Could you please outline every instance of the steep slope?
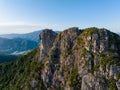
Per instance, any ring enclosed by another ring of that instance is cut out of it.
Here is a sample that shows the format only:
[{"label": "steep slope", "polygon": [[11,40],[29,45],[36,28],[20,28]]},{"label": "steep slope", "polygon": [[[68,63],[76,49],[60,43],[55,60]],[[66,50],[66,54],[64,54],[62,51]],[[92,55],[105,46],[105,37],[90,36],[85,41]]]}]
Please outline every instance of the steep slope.
[{"label": "steep slope", "polygon": [[29,54],[22,57],[18,60],[10,63],[0,65],[0,89],[7,89],[12,90],[16,89],[29,90],[61,90],[119,90],[120,88],[120,36],[109,31],[105,29],[92,28],[88,28],[83,30],[79,30],[78,28],[74,27],[66,30],[58,34],[57,34],[51,30],[43,30],[43,31],[40,35],[41,43],[39,49],[29,53]]},{"label": "steep slope", "polygon": [[[21,56],[18,60],[6,63],[0,64],[0,90],[22,90],[20,89],[26,90],[30,90],[35,87],[36,87],[40,90],[44,90],[43,87],[44,89],[42,82],[41,77],[40,79],[41,70],[43,67],[43,66],[40,62],[36,62],[35,59],[36,59],[35,57],[37,53],[37,49],[35,49],[35,50],[31,52],[24,56]],[[39,83],[39,85],[37,84],[35,83]]]},{"label": "steep slope", "polygon": [[111,90],[117,89],[116,84],[117,80],[119,80],[120,64],[120,38],[117,34],[112,33],[105,29],[89,28],[82,31],[80,31],[76,28],[71,28],[67,30],[66,30],[58,35],[56,38],[52,48],[51,48],[49,52],[46,60],[45,67],[42,74],[43,80],[45,82],[45,86],[50,89],[56,89],[56,90],[60,88],[67,90],[72,89],[77,90],[75,89],[88,90],[98,90],[101,88],[106,90],[109,89],[113,89]]}]

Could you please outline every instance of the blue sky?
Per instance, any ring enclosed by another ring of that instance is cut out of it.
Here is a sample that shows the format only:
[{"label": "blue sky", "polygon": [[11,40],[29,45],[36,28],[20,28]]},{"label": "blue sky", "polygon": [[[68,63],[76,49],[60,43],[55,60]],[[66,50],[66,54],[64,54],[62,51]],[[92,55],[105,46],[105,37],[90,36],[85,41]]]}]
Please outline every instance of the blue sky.
[{"label": "blue sky", "polygon": [[84,28],[96,26],[94,27],[104,28],[102,27],[109,29],[114,32],[120,32],[120,0],[0,0],[0,34],[7,33],[24,33],[33,31],[46,28],[50,28],[56,30],[63,30],[67,28],[75,26],[75,27]]}]

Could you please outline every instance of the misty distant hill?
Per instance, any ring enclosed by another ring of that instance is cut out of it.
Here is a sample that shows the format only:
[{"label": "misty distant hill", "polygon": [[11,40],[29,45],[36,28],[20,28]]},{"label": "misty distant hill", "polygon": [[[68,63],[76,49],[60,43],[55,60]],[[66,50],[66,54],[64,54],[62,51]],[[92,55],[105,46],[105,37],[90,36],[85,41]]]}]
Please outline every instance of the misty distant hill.
[{"label": "misty distant hill", "polygon": [[117,34],[120,35],[120,33]]},{"label": "misty distant hill", "polygon": [[16,52],[19,53],[25,51],[23,52],[30,50],[31,50],[37,47],[38,45],[39,44],[35,41],[25,39],[19,38],[10,39],[4,38],[0,38],[0,54],[11,54]]},{"label": "misty distant hill", "polygon": [[[18,55],[22,55],[30,51],[39,46],[40,41],[39,36],[39,34],[43,31],[41,30],[37,31],[24,34],[6,34],[0,35],[0,63],[3,62],[14,60],[16,59]],[[59,33],[59,31],[56,31],[56,33]]]},{"label": "misty distant hill", "polygon": [[[39,45],[40,41],[39,37],[40,33],[44,30],[38,30],[40,31],[36,31],[24,34],[4,34],[0,35],[0,54],[12,54],[10,53],[15,54],[21,54],[27,52],[29,50],[31,50],[35,48]],[[59,31],[54,31],[57,33],[59,33]]]},{"label": "misty distant hill", "polygon": [[41,41],[39,39],[39,34],[43,31],[41,30],[37,31],[31,32],[30,33],[20,34],[4,34],[0,35],[0,37],[5,38],[11,39],[16,38],[22,38],[35,41],[37,42]]},{"label": "misty distant hill", "polygon": [[[40,42],[39,36],[40,34],[43,30],[37,30],[39,31],[29,32],[31,33],[19,34],[4,34],[0,35],[0,37],[5,38],[11,39],[16,38],[21,38],[30,40],[35,41],[38,43]],[[61,31],[56,31],[54,32],[59,33]]]}]

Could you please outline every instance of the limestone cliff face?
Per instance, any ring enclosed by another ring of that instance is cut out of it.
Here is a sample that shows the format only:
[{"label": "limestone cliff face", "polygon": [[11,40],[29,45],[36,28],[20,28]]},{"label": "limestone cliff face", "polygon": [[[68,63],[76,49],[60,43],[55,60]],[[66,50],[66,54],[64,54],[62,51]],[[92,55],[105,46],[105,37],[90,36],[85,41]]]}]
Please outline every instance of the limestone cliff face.
[{"label": "limestone cliff face", "polygon": [[21,56],[18,60],[6,63],[0,64],[0,90],[120,90],[120,36],[105,29],[91,28],[89,28],[81,30],[75,27],[64,30],[64,31],[57,34],[53,31],[48,29],[43,30],[43,31],[40,35],[41,42],[39,48],[36,49],[23,56]]},{"label": "limestone cliff face", "polygon": [[43,31],[40,35],[41,44],[40,45],[40,61],[42,61],[46,58],[47,54],[52,46],[57,34],[58,33],[56,33],[49,29],[47,29],[43,30]]},{"label": "limestone cliff face", "polygon": [[74,27],[61,32],[57,35],[56,33],[51,30],[44,30],[40,35],[40,37],[42,41],[39,49],[40,55],[39,59],[43,62],[44,66],[44,68],[40,77],[43,81],[43,83],[47,90],[120,90],[120,36],[117,35],[105,29],[92,28],[88,28],[83,30],[79,30],[78,28]]}]

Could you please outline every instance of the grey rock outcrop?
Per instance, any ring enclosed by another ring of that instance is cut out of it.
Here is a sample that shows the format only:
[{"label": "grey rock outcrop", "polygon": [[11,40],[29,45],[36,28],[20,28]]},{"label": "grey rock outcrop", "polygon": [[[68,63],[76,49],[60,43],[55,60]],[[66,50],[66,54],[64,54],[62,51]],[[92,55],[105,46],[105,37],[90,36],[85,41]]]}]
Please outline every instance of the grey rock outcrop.
[{"label": "grey rock outcrop", "polygon": [[46,29],[44,30],[43,31],[40,35],[41,44],[40,45],[40,61],[44,60],[47,55],[47,54],[52,46],[55,39],[57,35],[58,34],[53,31],[49,29]]},{"label": "grey rock outcrop", "polygon": [[120,90],[120,78],[116,83],[117,89]]},{"label": "grey rock outcrop", "polygon": [[119,54],[120,46],[120,37],[113,33],[105,29],[91,28],[90,28],[83,30],[79,30],[78,28],[74,27],[61,32],[57,35],[51,31],[45,31],[39,36],[42,40],[42,42],[40,46],[41,55],[40,59],[45,61],[44,62],[44,68],[42,71],[41,77],[45,86],[47,90],[98,90],[112,90],[109,88],[118,89],[119,89],[119,79],[120,77],[116,77],[120,72],[120,52]]},{"label": "grey rock outcrop", "polygon": [[43,31],[40,35],[41,42],[39,48],[40,49],[36,49],[33,51],[28,53],[28,54],[21,57],[17,60],[13,62],[1,64],[0,67],[0,90],[17,90],[15,89],[22,90],[120,90],[120,36],[105,29],[99,29],[94,27],[92,28],[88,28],[81,30],[75,27],[74,27],[64,30],[64,31],[57,34],[53,31],[48,29],[43,30]]}]

